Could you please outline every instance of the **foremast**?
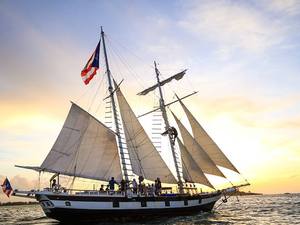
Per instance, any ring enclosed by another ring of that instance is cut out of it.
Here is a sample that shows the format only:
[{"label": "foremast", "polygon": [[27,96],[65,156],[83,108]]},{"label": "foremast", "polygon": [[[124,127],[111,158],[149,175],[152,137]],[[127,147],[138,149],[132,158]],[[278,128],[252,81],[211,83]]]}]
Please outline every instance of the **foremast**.
[{"label": "foremast", "polygon": [[109,96],[111,100],[112,107],[112,111],[115,123],[115,127],[117,135],[118,144],[119,150],[121,156],[121,160],[122,164],[123,175],[126,181],[129,181],[128,169],[127,168],[125,158],[124,148],[121,135],[120,133],[120,129],[118,121],[117,109],[114,94],[114,89],[113,89],[111,73],[109,67],[108,59],[106,50],[105,39],[105,35],[101,25],[101,38],[103,43],[103,47],[105,60],[106,68],[106,72],[108,80],[108,84]]},{"label": "foremast", "polygon": [[[170,127],[170,125],[167,114],[162,89],[159,76],[160,74],[155,61],[154,62],[155,70],[157,81],[157,86],[159,90],[160,97],[159,102],[159,106],[162,113],[163,118],[165,125],[165,130],[168,130]],[[172,154],[175,166],[177,178],[178,180],[179,192],[182,193],[183,193],[183,186],[182,177],[180,173],[179,167],[179,163],[177,158],[176,155],[175,143],[172,141],[171,134],[168,133],[169,142],[171,147]]]}]

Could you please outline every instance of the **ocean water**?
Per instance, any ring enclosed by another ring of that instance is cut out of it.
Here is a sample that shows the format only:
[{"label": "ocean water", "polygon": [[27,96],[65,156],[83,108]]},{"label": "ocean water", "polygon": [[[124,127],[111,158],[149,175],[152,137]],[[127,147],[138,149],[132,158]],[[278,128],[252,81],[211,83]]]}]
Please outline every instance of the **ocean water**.
[{"label": "ocean water", "polygon": [[[205,224],[253,224],[257,225],[274,224],[282,225],[289,224],[300,224],[300,194],[286,194],[284,195],[274,195],[252,196],[242,196],[237,199],[236,197],[231,197],[228,202],[219,206],[214,212],[208,213],[201,213],[191,216],[184,216],[172,218],[166,218],[154,221],[143,221],[132,223],[122,223],[123,224],[147,224],[152,225],[157,224],[178,225]],[[0,207],[0,225],[7,225],[16,224],[21,225],[56,225],[60,223],[45,216],[39,205],[27,205],[25,206],[4,206]],[[102,224],[109,225],[110,223],[97,223]],[[217,206],[222,202],[220,201],[215,205]],[[111,223],[113,225],[120,223]]]}]

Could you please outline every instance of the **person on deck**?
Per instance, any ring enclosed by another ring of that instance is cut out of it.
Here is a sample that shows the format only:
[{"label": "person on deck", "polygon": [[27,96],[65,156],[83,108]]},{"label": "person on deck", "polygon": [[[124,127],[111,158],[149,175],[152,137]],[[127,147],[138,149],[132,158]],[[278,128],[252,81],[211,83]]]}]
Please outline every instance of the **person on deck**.
[{"label": "person on deck", "polygon": [[137,189],[138,185],[135,179],[133,179],[132,182],[133,193],[136,194],[137,194]]},{"label": "person on deck", "polygon": [[155,193],[156,195],[160,195],[162,186],[161,187],[161,183],[160,178],[157,178],[155,181]]},{"label": "person on deck", "polygon": [[143,183],[144,179],[144,177],[143,176],[139,176],[138,178],[139,184],[138,185],[139,193],[142,194],[144,193],[144,188],[145,184]]},{"label": "person on deck", "polygon": [[126,182],[123,178],[120,183],[120,190],[122,194],[124,194],[126,190]]},{"label": "person on deck", "polygon": [[104,192],[104,185],[101,185],[100,190],[99,188],[99,192]]},{"label": "person on deck", "polygon": [[61,188],[60,184],[56,182],[56,178],[55,180],[54,178],[51,185],[52,191],[58,192],[57,191],[61,190]]},{"label": "person on deck", "polygon": [[149,184],[148,191],[149,195],[151,196],[155,196],[155,187],[153,183],[150,185]]},{"label": "person on deck", "polygon": [[114,192],[115,184],[119,184],[114,180],[114,177],[111,177],[111,180],[109,182],[109,188],[111,192]]},{"label": "person on deck", "polygon": [[55,188],[57,184],[56,183],[56,179],[53,179],[51,186],[52,189],[56,189]]}]

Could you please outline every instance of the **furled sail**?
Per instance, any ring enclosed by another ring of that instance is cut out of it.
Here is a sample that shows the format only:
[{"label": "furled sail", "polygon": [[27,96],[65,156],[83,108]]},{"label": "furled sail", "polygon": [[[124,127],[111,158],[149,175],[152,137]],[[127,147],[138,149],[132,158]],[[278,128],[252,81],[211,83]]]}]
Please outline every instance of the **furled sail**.
[{"label": "furled sail", "polygon": [[182,161],[184,166],[183,167],[183,175],[185,180],[205,185],[209,187],[214,188],[213,186],[206,177],[201,169],[197,164],[184,145],[178,137],[177,141],[181,152]]},{"label": "furled sail", "polygon": [[158,177],[160,178],[162,182],[169,183],[177,183],[176,179],[165,163],[156,149],[135,115],[133,111],[119,88],[118,88],[116,92],[123,124],[126,141],[129,154],[131,162],[133,172],[137,175],[142,176],[147,179],[154,180]]},{"label": "furled sail", "polygon": [[235,168],[235,167],[229,160],[217,145],[202,127],[192,114],[183,103],[180,99],[179,101],[186,114],[191,126],[193,133],[194,137],[198,143],[199,143],[202,148],[209,156],[214,162],[215,164],[234,171],[238,173],[240,172]]},{"label": "furled sail", "polygon": [[44,161],[41,166],[41,170],[79,177],[103,180],[108,180],[113,177],[118,180],[122,178],[122,175],[118,150],[115,133],[108,128],[87,112],[74,103],[73,102],[71,108],[61,131],[51,150]]},{"label": "furled sail", "polygon": [[184,144],[186,148],[197,164],[202,170],[205,174],[206,173],[222,177],[226,178],[225,177],[224,175],[208,155],[201,147],[198,143],[192,136],[189,132],[175,115],[172,113],[175,119],[180,131]]},{"label": "furled sail", "polygon": [[[161,81],[159,85],[162,86],[166,84],[167,83],[168,83],[174,79],[179,80],[184,76],[187,70],[186,69],[182,71],[162,81]],[[140,95],[145,95],[154,90],[158,87],[158,84],[156,84],[144,90],[137,94]]]}]

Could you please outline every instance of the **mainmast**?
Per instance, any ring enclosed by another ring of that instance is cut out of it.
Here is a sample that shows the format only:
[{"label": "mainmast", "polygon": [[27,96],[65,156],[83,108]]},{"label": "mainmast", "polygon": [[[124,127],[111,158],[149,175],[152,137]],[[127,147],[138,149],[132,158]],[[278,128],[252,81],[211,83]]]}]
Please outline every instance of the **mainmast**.
[{"label": "mainmast", "polygon": [[114,117],[116,133],[117,133],[118,144],[120,152],[122,164],[123,174],[126,181],[130,180],[129,179],[128,172],[126,165],[124,150],[122,142],[118,120],[117,110],[114,96],[114,92],[112,84],[112,80],[111,73],[109,67],[106,49],[104,34],[104,32],[101,25],[101,36],[103,43],[104,54],[106,67],[106,72],[108,79],[108,87],[110,99],[111,99],[113,116]]},{"label": "mainmast", "polygon": [[[155,61],[154,60],[155,71],[157,80],[157,84],[159,91],[160,95],[159,106],[160,104],[160,109],[162,113],[163,118],[165,123],[165,130],[168,130],[170,127],[164,101],[163,94],[160,81],[159,74],[160,74],[158,68],[157,70],[157,65]],[[171,148],[177,175],[178,180],[179,188],[180,193],[183,193],[183,184],[179,168],[179,164],[178,160],[176,156],[175,145],[172,140],[171,136],[168,132],[168,136]]]}]

